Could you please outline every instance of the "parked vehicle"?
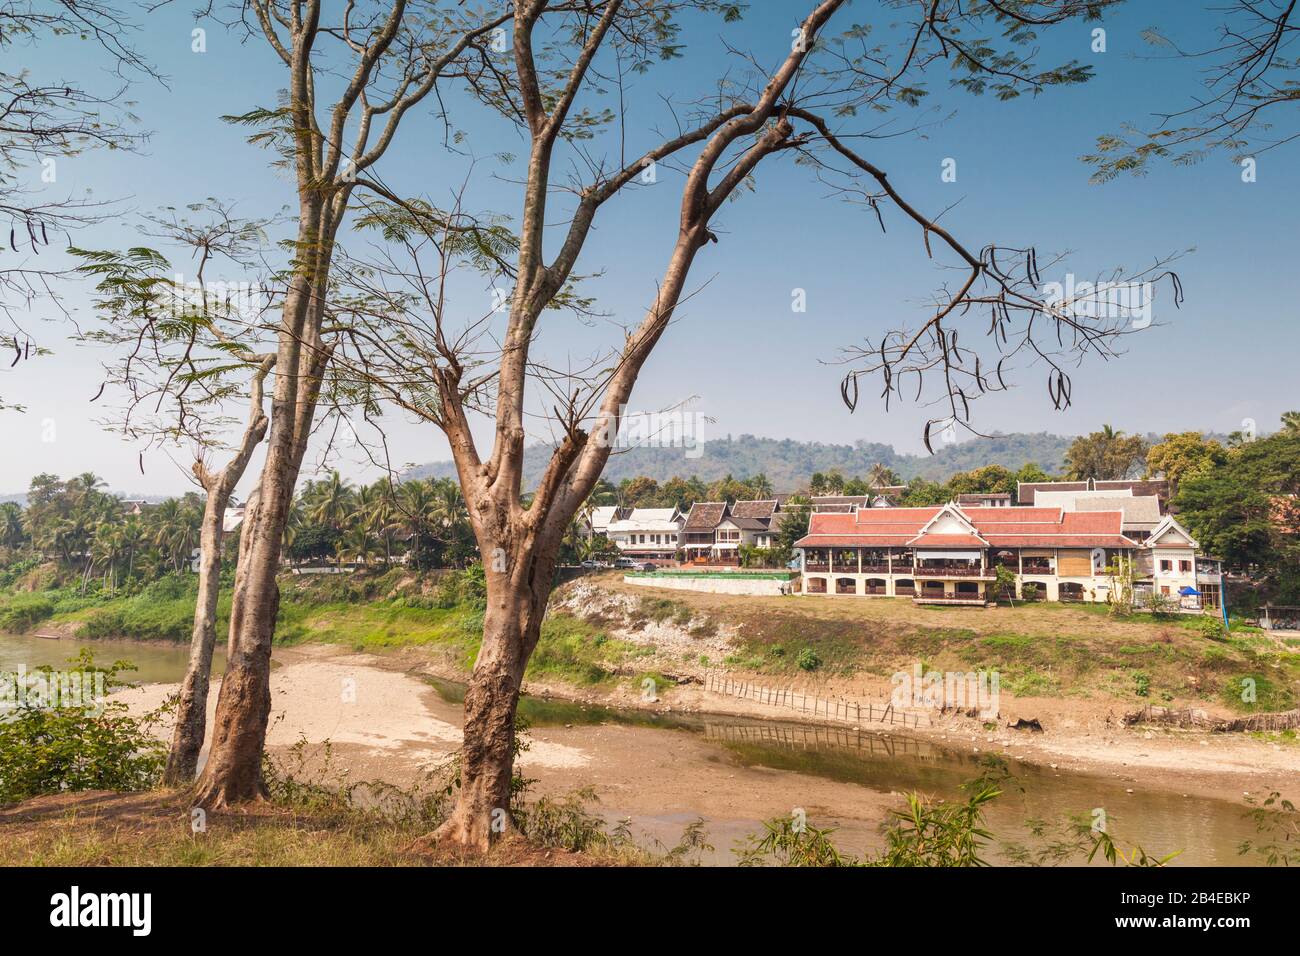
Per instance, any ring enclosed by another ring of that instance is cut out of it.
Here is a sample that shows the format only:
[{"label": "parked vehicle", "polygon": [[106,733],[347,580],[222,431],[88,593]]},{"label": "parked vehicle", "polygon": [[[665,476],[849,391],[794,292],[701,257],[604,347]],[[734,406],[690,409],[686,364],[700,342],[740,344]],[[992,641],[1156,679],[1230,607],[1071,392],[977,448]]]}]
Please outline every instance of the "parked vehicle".
[{"label": "parked vehicle", "polygon": [[637,562],[633,559],[628,557],[619,557],[614,563],[614,567],[617,569],[637,569],[639,566]]},{"label": "parked vehicle", "polygon": [[641,566],[642,571],[650,572],[658,570],[658,566],[652,562],[648,562]]}]

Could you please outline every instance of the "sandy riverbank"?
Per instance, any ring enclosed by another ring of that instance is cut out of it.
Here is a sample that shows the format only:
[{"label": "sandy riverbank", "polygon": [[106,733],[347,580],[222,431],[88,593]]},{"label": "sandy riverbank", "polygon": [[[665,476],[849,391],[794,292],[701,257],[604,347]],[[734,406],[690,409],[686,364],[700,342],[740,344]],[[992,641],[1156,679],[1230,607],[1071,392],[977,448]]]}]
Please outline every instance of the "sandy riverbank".
[{"label": "sandy riverbank", "polygon": [[[605,694],[531,684],[530,695],[696,716],[708,729],[675,730],[613,722],[534,726],[519,770],[532,781],[532,795],[561,796],[590,787],[608,820],[632,818],[634,831],[673,845],[686,824],[703,817],[715,851],[709,862],[727,862],[736,841],[760,829],[761,821],[803,809],[812,821],[837,828],[837,843],[853,853],[881,845],[880,827],[910,789],[954,794],[953,785],[975,774],[975,757],[993,752],[1018,760],[1036,802],[1032,807],[1013,794],[998,802],[998,832],[1012,833],[1028,815],[1055,819],[1099,805],[1115,808],[1121,819],[1157,829],[1158,847],[1191,848],[1203,840],[1192,821],[1206,818],[1182,809],[1202,797],[1214,800],[1215,844],[1200,862],[1234,862],[1236,840],[1249,833],[1240,826],[1243,793],[1261,794],[1275,787],[1289,792],[1296,777],[1293,754],[1256,740],[1152,737],[1122,728],[1030,737],[1009,731],[971,733],[958,722],[908,734],[866,727],[861,735],[891,750],[888,760],[877,752],[864,778],[861,757],[813,756],[815,766],[789,750],[756,753],[717,738],[717,728],[737,725],[721,714],[750,719],[739,724],[803,733],[797,724],[773,722],[771,708],[703,692],[692,685],[671,689],[659,703],[647,704],[628,691]],[[357,654],[329,644],[276,649],[268,748],[273,757],[289,761],[294,744],[303,740],[307,762],[292,767],[329,783],[381,780],[404,787],[416,783],[460,746],[461,711],[431,688],[425,676],[464,677],[417,647],[381,655]],[[122,693],[136,708],[161,702],[175,685],[149,685]],[[328,770],[323,767],[327,740],[331,758]],[[933,748],[957,756],[944,761]]]},{"label": "sandy riverbank", "polygon": [[[611,816],[635,815],[641,830],[672,843],[685,824],[699,816],[708,817],[714,837],[738,837],[757,828],[760,820],[789,813],[794,805],[845,827],[850,846],[867,842],[866,836],[902,796],[873,793],[856,785],[719,761],[716,746],[694,734],[612,724],[538,727],[529,732],[529,746],[518,762],[521,774],[532,780],[535,794],[561,796],[590,786],[599,794],[599,808]],[[461,745],[461,709],[443,699],[418,675],[405,655],[378,656],[352,653],[332,646],[308,646],[275,651],[279,663],[271,675],[272,707],[267,743],[273,757],[287,758],[292,747],[305,739],[308,773],[323,772],[328,782],[380,780],[405,787],[415,784]],[[120,692],[119,697],[140,712],[156,706],[177,689],[175,684],[151,684]],[[208,706],[211,722],[219,687],[215,682]],[[331,768],[323,768],[325,741],[329,742]]]},{"label": "sandy riverbank", "polygon": [[[1300,776],[1300,747],[1248,736],[1123,726],[1113,703],[1044,698],[1017,700],[1004,694],[1002,716],[995,731],[987,731],[980,720],[948,715],[913,730],[863,723],[863,731],[926,741],[958,753],[1003,755],[1050,771],[1097,776],[1139,785],[1142,789],[1239,801],[1243,795],[1275,790],[1292,793]],[[423,674],[461,682],[465,676],[456,666],[417,648],[376,655],[353,653],[329,644],[276,649],[268,749],[282,753],[302,739],[314,747],[329,740],[336,768],[345,769],[352,780],[381,779],[405,786],[444,760],[461,745],[460,707],[445,701],[421,678]],[[715,781],[683,780],[668,767],[646,766],[645,754],[655,751],[644,738],[664,731],[617,725],[536,728],[519,766],[546,793],[590,785],[642,810],[694,809],[728,813],[755,802],[749,789],[768,773],[755,769],[733,794]],[[631,690],[598,691],[542,682],[527,682],[525,692],[537,696],[660,713],[703,714],[800,722],[790,711],[705,691],[695,683],[673,687],[651,704]],[[153,684],[122,693],[134,708],[152,707],[174,691],[175,685]],[[1010,730],[1006,725],[1021,717],[1041,719],[1044,733]],[[778,786],[772,800],[756,801],[781,812],[791,804]],[[690,734],[677,734],[672,750],[688,744],[709,749]],[[853,788],[852,798],[839,806],[858,804],[864,798],[860,788]],[[691,756],[706,764],[717,754],[698,752]],[[214,684],[208,716],[215,710],[218,687]],[[828,696],[840,690],[828,684]],[[842,721],[828,726],[848,728]]]},{"label": "sandy riverbank", "polygon": [[[960,753],[1001,755],[1048,770],[1105,777],[1139,784],[1145,789],[1239,801],[1243,795],[1275,790],[1294,794],[1300,779],[1300,744],[1270,741],[1245,734],[1220,734],[1121,724],[1122,711],[1114,702],[1039,698],[1018,699],[1004,692],[997,730],[986,730],[983,721],[955,715],[935,716],[930,724],[912,728],[865,723],[858,726],[867,731],[927,741]],[[721,715],[805,723],[797,712],[706,691],[696,683],[672,687],[656,703],[645,703],[636,691],[623,688],[610,692],[578,690],[566,685],[532,681],[525,684],[526,693],[599,705],[672,713]],[[462,682],[466,676],[454,666],[413,649],[372,658],[377,666],[411,670]],[[892,685],[884,681],[854,681],[851,688],[831,679],[821,692],[829,698],[841,693],[887,699]],[[1038,719],[1046,729],[1042,733],[1009,729],[1020,717]],[[842,721],[812,722],[840,728],[856,726]]]}]

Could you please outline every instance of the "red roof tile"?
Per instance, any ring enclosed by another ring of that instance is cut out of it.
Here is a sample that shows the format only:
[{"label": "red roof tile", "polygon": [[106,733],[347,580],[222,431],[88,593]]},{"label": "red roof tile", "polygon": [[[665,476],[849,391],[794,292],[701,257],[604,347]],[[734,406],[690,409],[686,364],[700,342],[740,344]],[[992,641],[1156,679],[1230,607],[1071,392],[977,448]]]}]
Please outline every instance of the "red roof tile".
[{"label": "red roof tile", "polygon": [[1101,512],[1063,512],[1060,508],[955,509],[975,527],[979,535],[922,533],[922,529],[943,509],[931,507],[921,508],[861,509],[855,513],[815,513],[811,514],[808,535],[796,542],[796,547],[1012,547],[1121,548],[1134,547],[1135,543],[1122,535],[1123,512],[1119,511]]}]

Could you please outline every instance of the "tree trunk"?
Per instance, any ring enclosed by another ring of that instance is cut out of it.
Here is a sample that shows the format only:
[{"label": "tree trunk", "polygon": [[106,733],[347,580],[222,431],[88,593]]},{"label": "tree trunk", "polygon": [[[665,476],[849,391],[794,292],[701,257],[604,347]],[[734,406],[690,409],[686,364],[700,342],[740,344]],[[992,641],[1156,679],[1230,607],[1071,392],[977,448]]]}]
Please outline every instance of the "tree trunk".
[{"label": "tree trunk", "polygon": [[464,700],[464,738],[461,756],[460,786],[452,813],[433,835],[435,842],[484,853],[498,839],[521,835],[509,811],[515,749],[515,717],[524,671],[540,634],[540,627],[551,588],[554,557],[524,562],[532,567],[530,575],[488,574],[488,602],[485,614],[483,639]]},{"label": "tree trunk", "polygon": [[[266,457],[258,484],[256,504],[249,503],[241,532],[240,558],[233,597],[226,670],[221,684],[209,756],[198,785],[197,804],[212,809],[266,798],[262,769],[262,759],[270,707],[270,657],[280,598],[277,576],[293,491],[305,451],[324,369],[331,353],[316,340],[309,346],[295,336],[282,336],[275,364],[276,380]],[[313,313],[317,328],[324,305],[301,280],[285,299],[285,323],[301,322],[305,313]]]},{"label": "tree trunk", "polygon": [[224,514],[230,495],[209,491],[202,520],[198,592],[187,671],[181,687],[174,731],[163,779],[165,786],[183,786],[193,781],[206,730],[206,714],[212,662],[216,637],[216,619],[220,582]]},{"label": "tree trunk", "polygon": [[247,507],[241,535],[241,554],[233,597],[226,670],[221,684],[209,756],[199,783],[197,803],[210,809],[262,799],[266,796],[261,763],[270,708],[269,678],[271,650],[280,597],[277,579],[280,549],[293,483],[286,470],[285,449],[272,438],[256,505]]}]

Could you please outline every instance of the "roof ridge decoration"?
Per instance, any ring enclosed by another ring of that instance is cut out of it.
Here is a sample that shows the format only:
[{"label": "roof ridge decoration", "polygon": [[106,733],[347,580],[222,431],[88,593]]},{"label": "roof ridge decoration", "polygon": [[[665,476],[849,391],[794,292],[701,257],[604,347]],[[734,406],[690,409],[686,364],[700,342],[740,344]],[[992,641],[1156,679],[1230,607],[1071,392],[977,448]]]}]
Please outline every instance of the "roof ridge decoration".
[{"label": "roof ridge decoration", "polygon": [[1188,529],[1175,519],[1172,515],[1166,514],[1152,531],[1146,540],[1145,546],[1154,550],[1158,545],[1158,539],[1171,530],[1176,531],[1186,538],[1189,548],[1199,551],[1199,543],[1192,535]]}]

